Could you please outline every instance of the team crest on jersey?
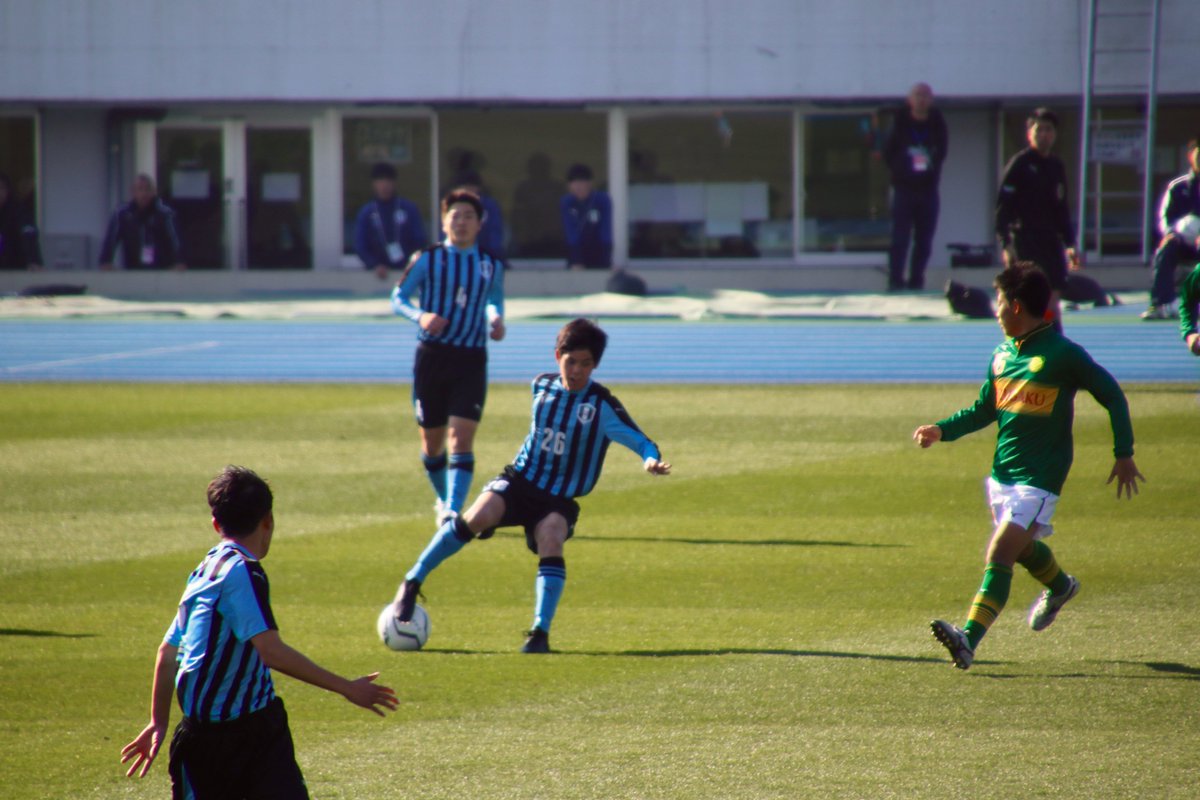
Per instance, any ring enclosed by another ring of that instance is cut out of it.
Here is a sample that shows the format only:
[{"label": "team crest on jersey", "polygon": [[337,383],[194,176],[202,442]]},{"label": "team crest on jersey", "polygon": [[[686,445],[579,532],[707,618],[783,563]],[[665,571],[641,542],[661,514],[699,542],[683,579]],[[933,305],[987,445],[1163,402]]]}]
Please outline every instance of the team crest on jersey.
[{"label": "team crest on jersey", "polygon": [[394,219],[397,225],[404,225],[407,220],[407,216],[406,212],[402,209],[396,209],[394,213]]},{"label": "team crest on jersey", "polygon": [[596,411],[595,405],[591,404],[584,404],[577,407],[576,412],[577,420],[582,424],[587,425],[594,419]]},{"label": "team crest on jersey", "polygon": [[1041,371],[1045,364],[1045,359],[1041,356],[1036,356],[1029,360],[1028,367],[1029,371],[1035,373]]},{"label": "team crest on jersey", "polygon": [[1002,353],[995,356],[992,363],[992,373],[997,376],[1001,374],[1005,367],[1007,359],[1007,355]]},{"label": "team crest on jersey", "polygon": [[485,280],[490,280],[493,273],[493,265],[490,259],[480,259],[480,273]]}]

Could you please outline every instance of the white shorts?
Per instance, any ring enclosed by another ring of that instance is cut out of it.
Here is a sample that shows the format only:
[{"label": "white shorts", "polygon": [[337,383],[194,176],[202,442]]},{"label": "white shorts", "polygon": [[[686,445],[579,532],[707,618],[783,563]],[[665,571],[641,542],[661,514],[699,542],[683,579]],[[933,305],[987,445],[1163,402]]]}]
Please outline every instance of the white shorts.
[{"label": "white shorts", "polygon": [[1051,521],[1059,496],[1041,489],[1025,485],[1008,485],[1002,484],[989,477],[986,481],[988,500],[995,526],[1011,521],[1029,530],[1036,524],[1034,539],[1043,539],[1053,534]]}]

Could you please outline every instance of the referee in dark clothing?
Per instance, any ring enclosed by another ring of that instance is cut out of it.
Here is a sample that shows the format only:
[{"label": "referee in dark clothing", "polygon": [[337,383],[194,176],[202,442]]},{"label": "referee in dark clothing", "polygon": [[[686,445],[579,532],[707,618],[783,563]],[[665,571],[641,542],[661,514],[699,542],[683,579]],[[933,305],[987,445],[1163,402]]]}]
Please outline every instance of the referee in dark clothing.
[{"label": "referee in dark clothing", "polygon": [[171,740],[169,770],[175,800],[228,800],[234,798],[272,798],[276,800],[305,800],[309,795],[295,756],[286,711],[274,691],[271,669],[336,693],[381,716],[398,705],[394,690],[374,683],[378,672],[352,681],[325,670],[282,641],[271,610],[267,578],[260,561],[270,549],[274,528],[271,490],[261,478],[246,468],[229,466],[209,484],[207,492],[214,528],[222,537],[190,576],[176,615],[158,651],[153,683],[150,724],[122,750],[122,763],[133,761],[126,775],[146,775],[165,739],[174,693],[184,715]]},{"label": "referee in dark clothing", "polygon": [[1038,107],[1026,121],[1026,133],[1029,146],[1015,155],[1007,165],[1001,183],[995,214],[995,232],[1001,243],[1006,266],[1021,261],[1035,262],[1048,276],[1052,289],[1048,318],[1052,315],[1055,325],[1061,329],[1061,314],[1059,300],[1066,283],[1068,267],[1073,270],[1080,266],[1075,247],[1075,236],[1067,201],[1068,186],[1063,162],[1051,153],[1058,130],[1058,117],[1048,109]]}]

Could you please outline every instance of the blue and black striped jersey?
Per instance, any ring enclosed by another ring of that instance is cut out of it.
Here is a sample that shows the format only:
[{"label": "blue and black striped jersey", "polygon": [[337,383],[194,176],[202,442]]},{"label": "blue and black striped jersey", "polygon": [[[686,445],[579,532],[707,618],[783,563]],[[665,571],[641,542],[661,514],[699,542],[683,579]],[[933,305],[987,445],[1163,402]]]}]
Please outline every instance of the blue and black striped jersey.
[{"label": "blue and black striped jersey", "polygon": [[[486,346],[491,317],[503,317],[503,265],[500,260],[474,246],[460,250],[449,243],[425,249],[408,267],[392,293],[391,300],[394,312],[418,323],[423,313],[432,312],[448,320],[450,324],[440,336],[434,336],[419,328],[418,338],[422,341],[442,343],[462,347],[482,348]],[[419,294],[419,304],[413,305],[412,299],[414,294]]]},{"label": "blue and black striped jersey", "polygon": [[209,552],[203,562],[192,572],[179,605],[178,613],[165,637],[167,643],[179,648],[176,692],[183,714],[198,721],[217,722],[235,719],[265,707],[275,697],[271,675],[249,639],[265,631],[277,629],[270,606],[267,577],[259,561],[234,543],[224,540]]},{"label": "blue and black striped jersey", "polygon": [[610,391],[594,381],[578,392],[568,391],[557,373],[546,373],[535,378],[532,384],[532,418],[530,430],[512,465],[517,472],[540,489],[558,497],[574,498],[589,494],[599,477],[609,444],[616,441],[645,458],[662,458],[658,446],[644,435]]}]

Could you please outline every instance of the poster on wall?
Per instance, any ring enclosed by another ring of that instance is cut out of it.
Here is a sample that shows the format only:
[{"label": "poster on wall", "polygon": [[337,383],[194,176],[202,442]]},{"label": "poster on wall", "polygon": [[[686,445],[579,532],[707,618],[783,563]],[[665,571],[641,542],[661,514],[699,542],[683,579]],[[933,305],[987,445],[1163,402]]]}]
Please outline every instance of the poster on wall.
[{"label": "poster on wall", "polygon": [[354,127],[354,150],[360,163],[371,164],[378,162],[389,162],[395,165],[411,164],[413,131],[411,122],[386,119],[357,121]]}]

